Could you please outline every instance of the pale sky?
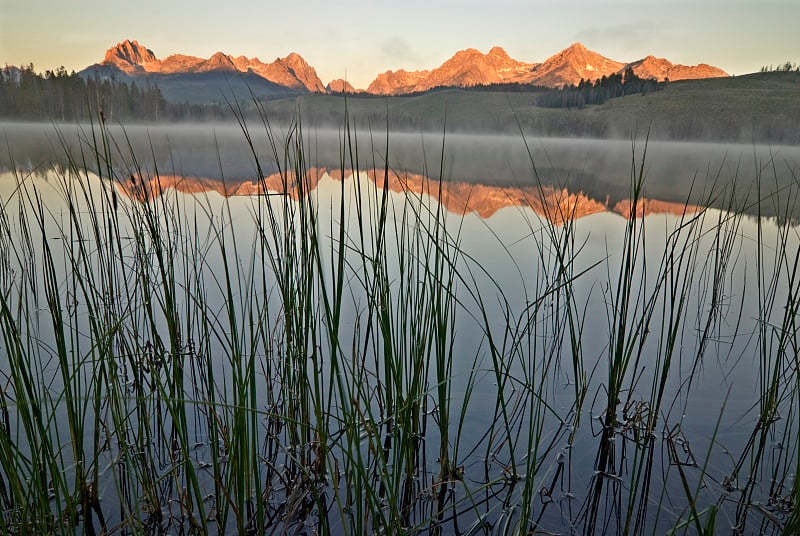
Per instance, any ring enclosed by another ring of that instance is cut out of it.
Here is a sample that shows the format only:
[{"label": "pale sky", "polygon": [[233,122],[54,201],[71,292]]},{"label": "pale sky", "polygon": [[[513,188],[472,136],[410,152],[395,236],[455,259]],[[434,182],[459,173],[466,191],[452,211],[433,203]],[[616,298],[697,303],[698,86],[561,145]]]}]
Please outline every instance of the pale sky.
[{"label": "pale sky", "polygon": [[618,61],[632,61],[650,54],[684,64],[710,63],[736,75],[756,71],[763,65],[800,61],[800,0],[743,1],[739,0],[621,0],[606,2],[583,0],[544,1],[500,0],[494,2],[474,0],[287,0],[282,2],[233,0],[214,2],[207,0],[137,0],[133,2],[90,0],[0,0],[0,65],[34,64],[38,72],[62,66],[75,71],[102,60],[107,49],[125,39],[136,39],[162,59],[175,52],[209,58],[216,51],[271,61],[295,51],[315,67],[323,83],[346,77],[355,87],[365,88],[378,73],[391,69],[428,69],[436,67],[459,50],[470,47],[486,52],[494,45],[502,46],[514,59],[537,63],[577,41],[597,52]]}]

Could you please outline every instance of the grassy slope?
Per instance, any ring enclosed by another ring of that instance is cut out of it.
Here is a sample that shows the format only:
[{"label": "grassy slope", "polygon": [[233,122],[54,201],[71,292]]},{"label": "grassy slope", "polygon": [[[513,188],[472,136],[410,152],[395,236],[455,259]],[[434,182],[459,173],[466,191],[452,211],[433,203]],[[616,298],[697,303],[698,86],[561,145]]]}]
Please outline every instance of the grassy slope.
[{"label": "grassy slope", "polygon": [[[537,94],[475,92],[453,89],[442,90],[419,96],[378,98],[349,98],[348,103],[352,116],[362,123],[385,128],[387,109],[393,128],[416,130],[441,128],[446,108],[448,131],[486,131],[512,133],[518,132],[514,113],[526,132],[533,135],[612,137],[629,138],[634,131],[643,132],[650,128],[654,138],[757,141],[800,143],[800,73],[757,73],[740,77],[674,82],[660,92],[634,95],[610,100],[606,104],[578,109],[548,109],[535,106]],[[342,96],[308,95],[297,98],[277,100],[266,103],[267,111],[277,117],[287,117],[299,106],[307,123],[340,125],[344,108]]]},{"label": "grassy slope", "polygon": [[667,125],[671,137],[699,136],[704,137],[716,137],[715,133],[728,133],[734,136],[738,128],[741,139],[748,141],[753,127],[762,129],[755,131],[756,137],[766,136],[772,138],[780,134],[792,135],[797,142],[800,120],[800,73],[758,73],[739,77],[676,82],[667,86],[663,91],[643,96],[638,95],[610,101],[595,111],[611,121],[613,117],[636,116],[648,119],[657,127]]}]

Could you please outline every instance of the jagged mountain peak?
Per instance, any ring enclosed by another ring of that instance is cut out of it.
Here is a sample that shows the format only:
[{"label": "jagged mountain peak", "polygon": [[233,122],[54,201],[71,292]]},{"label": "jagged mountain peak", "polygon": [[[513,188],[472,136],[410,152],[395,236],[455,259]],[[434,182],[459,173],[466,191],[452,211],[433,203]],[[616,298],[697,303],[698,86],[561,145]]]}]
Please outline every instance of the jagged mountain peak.
[{"label": "jagged mountain peak", "polygon": [[652,55],[649,55],[641,59],[630,63],[625,67],[631,69],[639,78],[651,78],[659,80],[669,79],[673,81],[687,79],[722,77],[729,75],[721,69],[703,63],[692,66],[688,66],[679,64],[675,64],[664,58],[658,58]]},{"label": "jagged mountain peak", "polygon": [[454,54],[453,58],[465,57],[469,57],[484,56],[478,49],[474,48],[466,48],[458,51]]},{"label": "jagged mountain peak", "polygon": [[582,63],[587,61],[599,64],[611,63],[618,65],[624,65],[624,63],[615,61],[605,57],[598,53],[586,48],[583,44],[576,42],[542,62],[543,66],[553,63],[572,62]]},{"label": "jagged mountain peak", "polygon": [[574,42],[569,46],[562,51],[563,52],[585,52],[590,50],[584,45],[580,42]]},{"label": "jagged mountain peak", "polygon": [[355,93],[356,91],[354,87],[347,80],[341,79],[334,79],[328,84],[326,88],[329,92],[338,94],[347,93]]},{"label": "jagged mountain peak", "polygon": [[285,57],[281,59],[288,64],[295,64],[308,65],[308,62],[299,54],[295,52],[291,52]]},{"label": "jagged mountain peak", "polygon": [[479,50],[474,48],[469,48],[458,51],[448,60],[444,63],[455,61],[465,61],[463,60],[479,61],[483,60],[496,61],[513,61],[502,47],[494,46],[485,54]]},{"label": "jagged mountain peak", "polygon": [[[581,42],[574,43],[540,63],[526,63],[512,58],[501,46],[493,46],[486,54],[475,48],[467,48],[458,51],[450,58],[434,69],[410,71],[400,69],[379,74],[366,90],[371,93],[393,95],[426,91],[435,87],[450,86],[454,87],[514,83],[556,87],[577,83],[581,80],[595,80],[631,68],[639,77],[673,80],[727,76],[721,69],[704,64],[692,66],[676,65],[665,59],[649,55],[637,61],[626,63],[615,61],[589,49]],[[159,60],[152,51],[135,40],[126,39],[109,49],[100,67],[110,67],[131,76],[168,76],[195,73],[228,72],[254,74],[278,86],[301,91],[324,92],[352,91],[352,87],[339,79],[327,87],[323,85],[315,70],[300,54],[293,52],[268,64],[257,59],[217,52],[208,59],[178,54]]]},{"label": "jagged mountain peak", "polygon": [[299,54],[295,52],[291,52],[286,57],[277,59],[273,65],[281,65],[286,68],[288,75],[292,76],[298,80],[304,87],[313,92],[325,92],[326,88],[318,76],[315,69]]},{"label": "jagged mountain peak", "polygon": [[625,66],[625,63],[612,60],[586,48],[583,44],[576,42],[542,62],[531,74],[528,79],[529,82],[539,85],[554,87],[578,83],[581,79],[592,80],[616,73]]},{"label": "jagged mountain peak", "polygon": [[173,54],[160,61],[152,51],[134,40],[127,39],[107,51],[104,61],[98,67],[114,67],[130,76],[173,76],[203,73],[221,72],[226,73],[250,73],[255,74],[276,85],[300,91],[325,92],[325,88],[312,67],[298,54],[294,52],[269,64],[264,63],[256,58],[251,59],[244,56],[234,56],[221,52],[217,52],[207,59],[179,54]]},{"label": "jagged mountain peak", "polygon": [[102,64],[113,65],[126,74],[142,74],[145,70],[144,66],[156,64],[158,60],[152,50],[140,44],[135,40],[126,39],[107,50]]},{"label": "jagged mountain peak", "polygon": [[192,70],[199,72],[224,71],[237,71],[239,70],[230,56],[220,52],[216,52],[207,60],[203,61],[193,68]]},{"label": "jagged mountain peak", "polygon": [[123,60],[129,63],[137,65],[158,61],[153,51],[138,43],[138,41],[126,39],[125,41],[119,43],[107,50],[105,57],[105,61]]},{"label": "jagged mountain peak", "polygon": [[502,83],[512,81],[521,75],[530,71],[535,65],[521,62],[513,59],[500,46],[494,46],[486,55],[474,47],[460,50],[438,67],[429,71],[406,71],[402,69],[386,72],[378,75],[368,88],[368,92],[380,94],[404,94],[425,91],[435,87],[447,86],[464,87]]}]

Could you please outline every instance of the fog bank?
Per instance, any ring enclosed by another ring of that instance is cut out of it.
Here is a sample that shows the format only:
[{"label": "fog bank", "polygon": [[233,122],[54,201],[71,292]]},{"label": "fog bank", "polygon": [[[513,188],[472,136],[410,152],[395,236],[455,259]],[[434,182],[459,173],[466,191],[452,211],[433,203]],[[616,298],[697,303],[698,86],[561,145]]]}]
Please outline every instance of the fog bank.
[{"label": "fog bank", "polygon": [[[800,147],[690,142],[603,140],[579,138],[527,138],[517,135],[443,134],[439,132],[408,133],[394,132],[387,133],[362,130],[351,134],[352,150],[343,151],[344,133],[334,129],[308,128],[302,134],[306,165],[331,169],[345,168],[382,169],[388,152],[389,168],[439,178],[442,167],[444,180],[492,185],[527,186],[540,183],[585,192],[598,199],[620,200],[629,196],[632,169],[637,174],[644,157],[645,196],[662,200],[703,204],[711,193],[735,184],[740,203],[755,203],[755,180],[761,179],[762,197],[791,187],[800,176]],[[123,176],[139,166],[146,172],[223,180],[233,183],[258,179],[256,157],[265,176],[279,170],[264,126],[249,124],[255,157],[241,128],[233,121],[227,123],[175,124],[152,126],[109,127],[114,168]],[[38,123],[0,123],[0,141],[4,146],[0,159],[2,169],[42,170],[66,165],[69,157],[78,162],[86,161],[90,168],[96,167],[95,146],[100,133],[89,125],[58,125]],[[286,166],[284,148],[288,134],[286,128],[276,128],[274,138],[281,167]],[[776,210],[769,201],[761,212],[770,213]],[[722,199],[711,204],[723,205]]]}]

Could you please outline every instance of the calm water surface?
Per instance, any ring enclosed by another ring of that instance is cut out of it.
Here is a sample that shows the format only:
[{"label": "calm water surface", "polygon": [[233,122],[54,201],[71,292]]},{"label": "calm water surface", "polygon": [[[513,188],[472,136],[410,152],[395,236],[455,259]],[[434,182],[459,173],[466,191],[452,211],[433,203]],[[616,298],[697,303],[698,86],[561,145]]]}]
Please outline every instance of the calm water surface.
[{"label": "calm water surface", "polygon": [[[791,225],[715,209],[667,214],[654,212],[631,223],[615,212],[601,212],[555,225],[529,207],[511,204],[487,217],[444,210],[441,216],[456,263],[453,291],[455,296],[450,382],[450,443],[463,476],[451,493],[458,516],[447,515],[440,525],[446,532],[502,532],[505,522],[519,515],[525,482],[530,482],[532,508],[540,528],[557,533],[622,532],[630,511],[640,531],[662,533],[690,519],[683,477],[689,481],[699,513],[717,507],[717,530],[728,534],[743,519],[736,505],[745,489],[752,509],[741,530],[746,533],[774,532],[788,514],[781,500],[791,496],[797,457],[781,455],[798,450],[796,349],[781,353],[781,334],[794,293],[798,232]],[[51,249],[64,304],[75,327],[75,345],[88,353],[90,312],[70,280],[76,270],[64,245],[78,226],[92,233],[91,207],[86,205],[80,184],[95,196],[113,191],[121,208],[141,205],[91,174],[67,184],[54,172],[0,176],[0,205],[4,211],[1,289],[10,305],[32,299],[23,330],[34,342],[41,393],[58,394],[65,385],[54,357],[54,330],[41,287],[42,243]],[[228,267],[236,266],[244,280],[231,291],[233,300],[245,303],[255,294],[264,297],[266,332],[280,331],[282,304],[274,270],[259,251],[258,218],[264,218],[268,203],[282,211],[284,197],[246,196],[223,197],[216,192],[184,193],[168,190],[148,204],[174,207],[162,223],[175,253],[175,276],[181,291],[202,280],[206,307],[218,321],[206,349],[221,356],[213,365],[221,386],[231,386],[231,364],[225,360],[225,266],[220,246],[225,243]],[[360,231],[357,198],[378,200],[383,192],[367,177],[335,180],[325,173],[311,196],[316,206],[323,277],[331,282],[343,189],[346,239],[349,250],[340,336],[355,347],[364,340],[369,302],[359,268]],[[385,268],[395,308],[409,305],[398,291],[406,266],[425,262],[432,252],[412,249],[397,237],[429,223],[438,210],[436,201],[425,195],[390,192]],[[621,323],[613,315],[628,298],[628,337],[630,364],[622,377],[614,431],[605,435],[612,356]],[[421,491],[437,473],[441,439],[430,415],[419,468]],[[110,519],[120,514],[112,451],[94,453],[106,471],[99,495]],[[765,390],[774,377],[778,392],[776,419],[759,428]],[[198,445],[196,464],[206,463],[208,435],[201,418],[190,418]],[[627,294],[617,286],[630,244],[636,249]],[[187,290],[176,297],[181,317],[189,319],[198,305]],[[257,407],[268,413],[272,378],[261,376]],[[126,278],[124,267],[132,267],[133,245],[123,244],[117,278]],[[436,405],[434,377],[427,376],[426,407],[431,416]],[[371,358],[363,362],[376,386],[385,369]],[[566,303],[572,304],[579,348],[570,341]],[[765,454],[756,459],[752,441],[766,426]],[[10,433],[23,451],[31,446],[12,418]],[[64,192],[75,194],[78,218],[71,222]],[[40,209],[45,229],[21,225]],[[490,342],[497,345],[503,372],[500,386]],[[134,224],[124,215],[120,235],[133,238]],[[329,357],[324,354],[318,377],[330,380]],[[500,399],[508,403],[508,425],[501,426]],[[610,463],[600,469],[604,444],[611,443]],[[257,360],[271,360],[267,345],[255,348]],[[9,366],[7,337],[0,349],[4,371]],[[102,230],[100,240],[86,239],[91,248],[103,249]],[[433,511],[416,505],[418,520]],[[644,424],[654,412],[658,416],[651,431]],[[338,532],[348,522],[334,519],[331,526]],[[576,382],[584,386],[583,398],[576,400]],[[521,481],[509,477],[514,462]],[[20,394],[8,394],[12,409]],[[140,313],[134,310],[128,318],[135,324]],[[107,212],[98,225],[109,225]],[[166,335],[166,324],[153,327]],[[98,259],[95,270],[107,269]],[[333,457],[340,447],[332,440]],[[591,514],[594,496],[599,508]],[[642,464],[652,469],[643,476]]]}]

